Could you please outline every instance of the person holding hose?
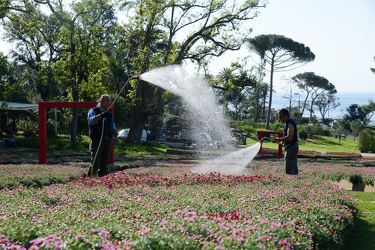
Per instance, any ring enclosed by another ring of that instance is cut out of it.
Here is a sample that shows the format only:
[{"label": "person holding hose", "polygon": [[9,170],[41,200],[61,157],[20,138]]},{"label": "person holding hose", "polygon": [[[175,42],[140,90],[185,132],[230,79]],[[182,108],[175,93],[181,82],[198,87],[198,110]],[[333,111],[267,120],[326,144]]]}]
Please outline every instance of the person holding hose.
[{"label": "person holding hose", "polygon": [[283,136],[279,138],[272,138],[271,141],[275,143],[283,143],[285,151],[286,169],[286,174],[294,175],[298,175],[297,155],[299,150],[297,132],[297,126],[295,121],[289,117],[289,111],[284,108],[280,110],[279,109],[278,114],[279,120],[285,124],[283,132]]},{"label": "person holding hose", "polygon": [[90,145],[91,158],[89,167],[88,176],[96,176],[101,177],[108,174],[108,166],[110,155],[111,149],[111,145],[110,141],[113,136],[117,137],[118,134],[112,114],[108,110],[111,106],[111,99],[109,95],[103,94],[99,99],[97,107],[89,110],[87,119],[89,128],[89,136],[91,140]]}]

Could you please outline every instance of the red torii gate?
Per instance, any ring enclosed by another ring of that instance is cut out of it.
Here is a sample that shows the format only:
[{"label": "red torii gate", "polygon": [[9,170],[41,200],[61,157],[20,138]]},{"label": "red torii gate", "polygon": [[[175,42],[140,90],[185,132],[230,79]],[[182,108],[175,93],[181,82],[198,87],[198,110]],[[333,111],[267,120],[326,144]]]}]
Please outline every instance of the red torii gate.
[{"label": "red torii gate", "polygon": [[[90,109],[96,107],[97,102],[38,102],[39,120],[39,164],[47,164],[47,108],[73,108]],[[112,164],[114,163],[114,156],[113,152],[114,140],[112,137],[111,142],[112,153],[111,151],[109,163]],[[114,116],[114,110],[112,105],[110,111]]]}]

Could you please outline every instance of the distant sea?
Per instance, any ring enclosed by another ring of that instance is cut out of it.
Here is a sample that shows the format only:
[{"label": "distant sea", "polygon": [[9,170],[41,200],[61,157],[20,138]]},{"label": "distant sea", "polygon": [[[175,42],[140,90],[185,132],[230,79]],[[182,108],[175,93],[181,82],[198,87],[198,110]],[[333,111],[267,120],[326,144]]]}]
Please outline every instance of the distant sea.
[{"label": "distant sea", "polygon": [[[362,92],[355,92],[357,91],[350,92],[346,91],[342,91],[335,94],[339,99],[340,106],[333,110],[330,110],[327,114],[325,118],[331,118],[336,119],[341,118],[347,113],[346,109],[353,104],[358,104],[359,106],[364,105],[369,103],[369,99],[375,102],[375,91]],[[276,109],[276,110],[290,106],[288,100],[281,97],[285,95],[283,90],[279,90],[275,93],[273,93],[272,108]],[[375,125],[375,114],[371,119],[370,125]],[[298,96],[296,96],[294,102],[293,106],[298,106]],[[315,111],[315,117],[320,118],[321,116],[318,111]],[[305,111],[304,116],[308,116],[309,115],[308,111]],[[301,96],[301,102],[305,99]]]}]

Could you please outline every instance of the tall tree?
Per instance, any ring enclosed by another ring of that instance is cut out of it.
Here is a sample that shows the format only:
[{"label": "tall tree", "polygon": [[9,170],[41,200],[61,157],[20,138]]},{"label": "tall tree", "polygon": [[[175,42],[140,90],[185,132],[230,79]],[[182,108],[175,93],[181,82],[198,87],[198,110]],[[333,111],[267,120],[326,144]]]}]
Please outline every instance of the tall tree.
[{"label": "tall tree", "polygon": [[[375,75],[375,68],[370,68],[371,72],[373,72]],[[375,56],[374,59],[375,61]]]},{"label": "tall tree", "polygon": [[298,74],[291,79],[296,82],[297,86],[302,90],[306,92],[306,96],[303,105],[302,112],[302,116],[306,107],[308,98],[310,98],[310,101],[308,109],[310,113],[310,120],[312,120],[312,116],[314,109],[315,100],[322,94],[327,93],[332,95],[337,93],[336,87],[325,78],[321,76],[319,76],[312,72],[306,72],[304,73]]},{"label": "tall tree", "polygon": [[346,109],[347,113],[347,114],[344,115],[343,119],[348,122],[357,121],[361,122],[364,125],[366,125],[366,113],[363,111],[361,106],[357,104],[352,104]]},{"label": "tall tree", "polygon": [[[13,1],[18,3],[17,8],[13,7],[7,12],[4,27],[9,37],[9,41],[17,44],[16,49],[11,52],[12,57],[16,60],[25,64],[31,72],[30,77],[32,83],[39,91],[43,100],[55,100],[61,96],[63,91],[68,91],[67,97],[75,102],[88,99],[92,101],[94,93],[100,90],[104,91],[104,85],[102,75],[106,74],[106,56],[104,47],[108,42],[108,38],[113,32],[113,24],[116,20],[114,14],[114,8],[110,0],[83,0],[76,2],[72,2],[70,7],[62,1],[52,1],[48,0],[42,1],[24,0],[20,1]],[[76,147],[77,141],[78,110],[74,108],[71,125],[71,143]],[[91,91],[91,97],[84,94]]]},{"label": "tall tree", "polygon": [[334,109],[340,106],[339,98],[337,97],[335,97],[335,95],[331,93],[323,93],[316,99],[315,103],[317,111],[318,110],[322,117],[323,123],[327,112],[329,115],[329,111]]},{"label": "tall tree", "polygon": [[297,87],[295,83],[289,78],[283,78],[283,83],[282,88],[284,92],[282,98],[287,100],[289,104],[289,110],[292,110],[292,105],[295,101],[295,99],[298,94],[298,96],[300,95],[296,89]]},{"label": "tall tree", "polygon": [[15,45],[16,49],[12,49],[9,56],[14,60],[17,65],[25,65],[29,75],[27,83],[33,85],[40,93],[44,100],[50,100],[56,92],[49,88],[56,88],[56,84],[49,68],[50,64],[53,60],[57,60],[52,37],[53,35],[56,39],[56,35],[54,27],[55,25],[51,19],[40,10],[40,6],[31,1],[20,1],[23,5],[20,4],[17,8],[10,9],[4,20],[4,28],[9,42]]},{"label": "tall tree", "polygon": [[229,109],[228,106],[234,107],[234,119],[238,120],[240,115],[243,110],[243,101],[248,98],[251,91],[257,84],[257,80],[255,75],[252,70],[247,70],[239,63],[232,63],[230,68],[224,68],[218,75],[218,76],[214,82],[214,88],[218,88],[222,92],[222,96],[221,100],[224,104],[224,109],[226,113]]},{"label": "tall tree", "polygon": [[[165,1],[145,0],[137,0],[134,5],[129,5],[134,11],[135,15],[131,18],[134,22],[136,29],[135,33],[139,39],[137,50],[137,60],[132,61],[135,69],[136,67],[138,73],[143,73],[153,68],[173,64],[180,64],[186,61],[191,61],[200,65],[205,65],[210,58],[220,56],[226,51],[239,49],[251,32],[250,28],[245,28],[248,21],[256,17],[260,1],[246,1],[242,4],[229,0],[208,1],[186,0]],[[134,141],[140,141],[140,133],[148,117],[155,111],[152,107],[159,107],[163,104],[153,104],[155,99],[160,101],[163,91],[157,92],[154,87],[141,81],[141,82],[134,86],[134,100],[131,120],[133,125],[130,129],[128,139]],[[166,43],[166,47],[161,51],[151,51],[154,34],[158,34],[158,38]]]},{"label": "tall tree", "polygon": [[10,7],[10,4],[11,0],[2,0],[0,3],[0,19],[4,17],[5,17],[6,13]]},{"label": "tall tree", "polygon": [[366,105],[363,105],[361,106],[362,110],[366,115],[365,125],[370,124],[368,123],[372,120],[371,119],[375,112],[375,101],[371,100],[368,101],[370,102]]},{"label": "tall tree", "polygon": [[0,53],[0,91],[0,100],[4,100],[3,94],[5,90],[5,84],[9,75],[9,69],[7,59],[6,55],[5,57],[1,51]]},{"label": "tall tree", "polygon": [[289,38],[285,37],[281,35],[270,34],[268,35],[260,35],[255,37],[248,40],[248,45],[249,49],[253,51],[259,55],[261,59],[266,61],[270,66],[270,87],[268,109],[267,117],[266,122],[266,129],[269,129],[269,125],[271,114],[272,101],[273,85],[273,76],[274,72],[277,72],[290,70],[297,64],[305,63],[313,61],[315,59],[315,55],[310,51],[310,48],[301,43],[296,42]]},{"label": "tall tree", "polygon": [[262,110],[264,110],[264,107],[262,108],[261,104],[266,102],[265,101],[268,94],[268,90],[267,91],[263,91],[264,95],[262,97],[261,93],[265,86],[268,89],[268,86],[263,83],[263,80],[266,74],[265,71],[266,61],[264,60],[260,60],[259,66],[255,66],[257,70],[258,80],[257,84],[254,89],[254,95],[252,103],[253,103],[254,109],[253,115],[255,124],[259,122],[258,121],[262,118],[264,118]]}]

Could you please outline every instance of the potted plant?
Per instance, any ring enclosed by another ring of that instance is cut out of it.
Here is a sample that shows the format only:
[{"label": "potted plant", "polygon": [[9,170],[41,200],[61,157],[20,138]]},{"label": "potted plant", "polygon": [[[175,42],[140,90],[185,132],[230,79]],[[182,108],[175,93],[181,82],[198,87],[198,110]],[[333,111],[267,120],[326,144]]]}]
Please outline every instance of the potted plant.
[{"label": "potted plant", "polygon": [[365,184],[361,175],[357,174],[353,174],[349,176],[349,182],[351,182],[353,184],[352,189],[354,191],[364,191],[366,185]]}]

